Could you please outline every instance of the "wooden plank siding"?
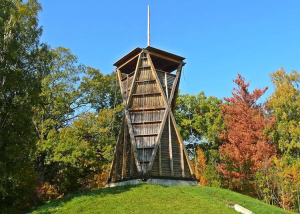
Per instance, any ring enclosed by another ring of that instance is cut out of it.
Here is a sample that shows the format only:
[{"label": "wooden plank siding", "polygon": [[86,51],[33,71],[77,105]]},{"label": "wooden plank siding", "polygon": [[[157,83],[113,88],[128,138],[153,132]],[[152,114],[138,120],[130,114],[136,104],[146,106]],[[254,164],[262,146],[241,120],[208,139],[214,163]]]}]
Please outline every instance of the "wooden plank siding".
[{"label": "wooden plank siding", "polygon": [[[136,69],[130,73],[129,68],[124,74],[117,68],[120,85],[125,108],[124,115],[125,124],[121,125],[120,138],[116,148],[109,181],[114,182],[136,178],[159,177],[187,178],[194,179],[194,174],[190,167],[189,160],[186,152],[184,152],[184,146],[175,123],[172,112],[174,111],[173,104],[177,94],[181,69],[184,64],[184,61],[173,60],[173,63],[178,62],[178,70],[176,74],[156,69],[147,50],[142,49],[140,54],[136,55],[138,57]],[[163,60],[170,60],[169,56]],[[156,57],[155,62],[159,62]]]}]

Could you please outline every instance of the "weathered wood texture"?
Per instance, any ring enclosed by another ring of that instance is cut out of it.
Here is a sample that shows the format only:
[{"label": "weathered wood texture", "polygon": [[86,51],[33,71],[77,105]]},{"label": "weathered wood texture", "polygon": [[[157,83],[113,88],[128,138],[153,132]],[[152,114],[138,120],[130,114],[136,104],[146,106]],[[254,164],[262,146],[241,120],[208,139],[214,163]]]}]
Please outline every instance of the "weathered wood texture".
[{"label": "weathered wood texture", "polygon": [[[195,179],[194,174],[192,169],[183,143],[174,120],[173,111],[178,88],[182,65],[184,65],[184,61],[173,60],[172,63],[178,63],[178,69],[175,75],[155,68],[155,63],[152,62],[150,53],[146,50],[142,50],[138,57],[136,68],[137,70],[124,74],[117,67],[120,83],[121,91],[125,107],[124,123],[121,127],[120,135],[117,144],[109,180],[110,182],[114,182],[136,178],[145,178],[153,176],[158,177],[171,177],[181,179]],[[165,60],[170,60],[170,57],[154,54],[158,63],[157,57],[161,57]]]}]

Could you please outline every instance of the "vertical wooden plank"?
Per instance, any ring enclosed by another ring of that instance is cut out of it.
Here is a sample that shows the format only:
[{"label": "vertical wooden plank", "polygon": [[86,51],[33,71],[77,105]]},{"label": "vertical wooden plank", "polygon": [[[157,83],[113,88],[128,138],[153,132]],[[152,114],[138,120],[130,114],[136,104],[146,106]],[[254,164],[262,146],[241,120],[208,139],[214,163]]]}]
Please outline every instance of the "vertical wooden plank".
[{"label": "vertical wooden plank", "polygon": [[128,98],[129,87],[128,89],[129,85],[129,76],[127,73],[127,77],[126,90],[126,102]]},{"label": "vertical wooden plank", "polygon": [[118,73],[118,77],[124,104],[125,110],[124,108],[124,113],[126,121],[128,125],[128,129],[131,141],[131,146],[133,150],[132,153],[133,156],[137,166],[137,169],[140,173],[141,172],[141,168],[139,162],[137,158],[137,151],[135,148],[135,139],[133,131],[133,126],[132,128],[131,122],[130,115],[128,111],[128,105],[130,102],[132,95],[134,84],[139,70],[139,66],[141,61],[141,53],[138,55],[138,59],[135,71],[132,82],[130,87],[130,91],[128,94],[127,98],[125,97],[124,96],[124,92],[122,88],[122,83],[121,79],[122,79],[121,71],[118,69],[117,68]]},{"label": "vertical wooden plank", "polygon": [[[184,164],[184,150],[183,146],[184,148],[183,142],[181,143],[179,139],[180,149],[180,160],[182,175],[182,177],[185,177]],[[174,94],[173,108],[172,111],[172,113],[175,107],[176,98],[179,85],[180,78],[181,74],[182,65],[181,63],[178,67],[177,71],[176,76],[178,76],[178,81]],[[176,124],[173,124],[175,130],[175,128]],[[172,104],[172,101],[171,102]]]},{"label": "vertical wooden plank", "polygon": [[167,74],[165,71],[165,82],[166,96],[168,101],[168,96],[169,98],[168,93],[168,89],[167,78]]},{"label": "vertical wooden plank", "polygon": [[123,142],[124,140],[123,149],[123,161],[122,168],[123,166],[122,171],[122,178],[123,180],[126,176],[126,160],[127,156],[126,152],[127,148],[126,149],[127,143],[127,126],[128,125],[124,124],[124,138]]},{"label": "vertical wooden plank", "polygon": [[150,160],[150,162],[148,166],[148,172],[151,171],[154,161],[158,149],[159,143],[160,145],[160,140],[166,121],[168,113],[168,102],[165,94],[162,87],[161,82],[159,79],[157,74],[150,56],[148,53],[148,51],[145,51],[147,56],[148,62],[151,68],[152,74],[158,86],[158,88],[162,96],[162,99],[161,99],[166,107],[165,112],[162,119],[161,125],[158,132],[158,136],[156,137],[155,144]]},{"label": "vertical wooden plank", "polygon": [[132,178],[133,174],[134,162],[134,151],[132,146],[131,145],[131,150],[130,154],[131,156],[130,171],[130,175]]},{"label": "vertical wooden plank", "polygon": [[150,65],[153,76],[155,78],[156,82],[159,87],[158,87],[161,94],[164,99],[162,99],[166,107],[168,103],[169,102],[167,102],[165,94],[162,87],[161,83],[157,74],[154,66],[151,59],[150,55],[146,52],[147,53],[147,57],[149,64]]},{"label": "vertical wooden plank", "polygon": [[179,79],[181,75],[182,64],[180,64],[177,71],[176,77],[173,83],[171,92],[170,97],[168,101],[168,106],[170,107],[171,104],[174,97],[174,96],[176,89],[179,85]]},{"label": "vertical wooden plank", "polygon": [[[170,115],[168,115],[168,123],[169,139],[169,154],[170,162],[171,176],[174,176],[173,161],[172,144],[171,128],[170,119]],[[167,78],[167,74],[165,71],[165,84],[166,94],[167,100],[169,99],[168,90]]]},{"label": "vertical wooden plank", "polygon": [[161,156],[161,145],[160,144],[158,148],[159,152],[158,156],[159,154],[159,175],[162,176],[162,169]]},{"label": "vertical wooden plank", "polygon": [[188,154],[185,147],[184,148],[184,143],[182,139],[178,128],[173,114],[170,110],[170,116],[174,126],[177,137],[182,145],[183,145],[183,149],[185,157],[187,161],[191,174],[194,175],[194,173],[195,175],[194,170],[189,160],[188,155]]},{"label": "vertical wooden plank", "polygon": [[113,171],[117,161],[117,149],[118,145],[122,139],[122,135],[124,130],[123,131],[123,126],[125,122],[125,115],[123,115],[123,118],[121,128],[119,132],[118,138],[116,143],[116,147],[114,151],[113,160],[111,164],[111,168],[108,178],[111,179],[112,179],[112,171]]},{"label": "vertical wooden plank", "polygon": [[131,145],[133,148],[133,152],[134,158],[137,168],[138,171],[141,172],[141,167],[137,157],[136,143],[132,125],[131,124],[131,120],[130,115],[128,110],[128,106],[130,103],[132,97],[133,89],[137,77],[139,72],[139,66],[141,62],[141,54],[143,53],[140,53],[138,59],[136,66],[135,72],[133,77],[132,82],[130,87],[130,91],[129,91],[127,100],[125,102],[125,108],[124,110],[127,123],[128,127],[128,129],[131,141]]},{"label": "vertical wooden plank", "polygon": [[127,106],[126,103],[127,105],[126,101],[126,97],[125,97],[122,85],[122,75],[120,70],[118,69],[117,69],[119,84],[120,88],[122,97],[123,103],[125,107]]},{"label": "vertical wooden plank", "polygon": [[182,177],[185,177],[184,164],[184,155],[183,148],[183,144],[179,142],[180,146],[180,161],[181,165]]},{"label": "vertical wooden plank", "polygon": [[[180,75],[182,66],[182,62],[179,66],[179,68],[175,79],[173,83],[171,93],[168,102],[165,95],[163,97],[164,102],[167,102],[167,108],[165,109],[165,113],[164,113],[160,129],[159,128],[159,133],[157,137],[156,143],[151,157],[148,171],[151,171],[154,161],[155,156],[157,152],[159,146],[161,142],[159,141],[161,137],[163,129],[165,125],[166,121],[168,117],[169,112],[171,112],[171,110],[170,105],[173,98],[174,97],[175,89],[179,80]],[[157,76],[155,69],[154,71],[156,75],[158,85],[162,88],[160,81]],[[154,69],[154,67],[152,64],[151,66],[152,62],[150,56],[148,56],[149,61],[152,69]],[[163,90],[162,91],[163,93]]]},{"label": "vertical wooden plank", "polygon": [[130,92],[129,92],[126,104],[126,109],[129,104],[132,98],[133,88],[135,84],[134,84],[136,80],[138,71],[139,71],[139,67],[141,63],[141,54],[143,53],[140,53],[138,59],[135,71],[134,76],[132,80],[132,82],[130,88]]},{"label": "vertical wooden plank", "polygon": [[170,117],[170,113],[168,116],[168,121],[169,137],[169,152],[170,164],[171,172],[171,176],[174,176],[173,164],[173,160],[172,147],[172,141],[171,130]]}]

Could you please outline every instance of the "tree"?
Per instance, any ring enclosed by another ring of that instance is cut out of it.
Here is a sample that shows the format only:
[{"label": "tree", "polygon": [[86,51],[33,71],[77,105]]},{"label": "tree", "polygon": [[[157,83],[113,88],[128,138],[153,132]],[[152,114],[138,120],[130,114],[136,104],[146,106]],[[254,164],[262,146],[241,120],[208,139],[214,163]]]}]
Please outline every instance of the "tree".
[{"label": "tree", "polygon": [[208,185],[208,181],[206,175],[207,166],[206,163],[207,160],[204,153],[199,146],[197,149],[196,155],[197,153],[197,157],[194,164],[194,169],[196,178],[199,180],[199,184],[202,185],[206,186]]},{"label": "tree", "polygon": [[119,105],[114,109],[105,109],[98,113],[86,113],[82,115],[69,126],[61,129],[59,131],[51,130],[48,136],[48,140],[45,145],[51,152],[46,154],[47,165],[59,165],[59,170],[55,171],[49,182],[58,186],[61,192],[59,193],[67,193],[82,188],[98,188],[103,187],[107,177],[108,165],[112,159],[112,153],[116,142],[115,129],[119,128],[117,124],[117,117],[123,109],[123,107]]},{"label": "tree", "polygon": [[92,108],[99,112],[105,108],[112,109],[116,106],[122,103],[122,99],[119,84],[118,86],[117,73],[113,72],[110,74],[104,75],[97,69],[92,68],[87,66],[86,76],[84,76],[80,87],[86,94],[85,98],[85,102],[90,104]]},{"label": "tree", "polygon": [[300,158],[300,117],[300,92],[299,88],[300,82],[300,75],[297,71],[292,71],[289,75],[282,67],[281,69],[271,74],[270,73],[271,80],[275,89],[274,92],[267,101],[267,105],[270,113],[274,114],[277,118],[276,123],[277,127],[274,131],[273,136],[278,145],[279,151],[283,154],[291,156],[295,158]]},{"label": "tree", "polygon": [[286,210],[292,210],[300,212],[300,163],[299,159],[292,162],[286,157],[278,158],[274,157],[270,163],[266,166],[262,166],[257,172],[255,177],[256,177],[255,183],[259,198],[272,205],[277,205]]},{"label": "tree", "polygon": [[[42,92],[39,94],[41,101],[35,109],[34,121],[36,133],[39,138],[37,142],[37,151],[35,154],[36,169],[39,174],[40,187],[38,188],[43,199],[52,198],[44,195],[42,189],[48,188],[57,191],[56,196],[83,188],[91,188],[95,186],[90,183],[95,180],[91,176],[97,176],[102,178],[101,173],[106,173],[108,159],[96,157],[96,150],[102,148],[107,148],[113,146],[115,142],[107,138],[105,142],[103,137],[112,135],[114,140],[118,132],[118,126],[121,122],[121,114],[119,113],[123,108],[118,103],[116,95],[119,91],[112,91],[116,88],[115,74],[103,75],[99,70],[79,64],[76,56],[72,54],[70,49],[59,47],[51,51],[52,58],[50,70],[51,72],[43,78],[42,85]],[[108,128],[101,130],[103,125],[97,119],[102,118],[103,124],[105,119],[107,123],[111,122],[110,116],[114,111],[114,129]],[[96,112],[96,113],[87,114],[87,112]],[[97,134],[97,129],[102,131]],[[106,160],[105,164],[102,159]]]},{"label": "tree", "polygon": [[50,59],[48,52],[48,47],[39,41],[42,30],[38,25],[38,20],[37,15],[42,6],[35,0],[30,0],[25,3],[18,0],[2,0],[0,3],[0,209],[4,212],[12,212],[25,207],[25,204],[30,204],[34,192],[37,179],[31,160],[35,149],[35,144],[36,138],[33,127],[32,118],[33,114],[32,107],[37,105],[39,101],[38,95],[41,89],[41,79],[49,70],[48,63]]},{"label": "tree", "polygon": [[[175,117],[180,130],[182,136],[184,140],[189,142],[188,148],[191,153],[194,153],[194,149],[198,146],[195,144],[200,144],[201,148],[207,152],[213,153],[217,149],[220,144],[219,132],[224,128],[223,124],[223,120],[221,116],[221,109],[220,104],[223,102],[215,97],[211,96],[207,98],[204,93],[205,92],[201,92],[197,95],[179,95],[177,99],[177,104],[175,113]],[[217,156],[215,153],[213,156]],[[209,158],[212,156],[210,154]]]},{"label": "tree", "polygon": [[47,155],[52,152],[49,148],[48,140],[48,136],[51,131],[58,131],[63,128],[69,126],[76,117],[81,114],[82,108],[86,105],[82,101],[83,97],[83,93],[77,88],[80,83],[80,75],[84,75],[85,69],[84,65],[76,65],[77,61],[77,57],[72,54],[70,50],[62,47],[57,47],[59,48],[51,50],[51,54],[52,58],[50,62],[50,73],[42,78],[42,92],[38,95],[40,99],[39,105],[35,106],[34,110],[35,114],[33,119],[37,137],[38,135],[37,146],[37,150],[35,154],[35,161],[36,169],[39,174],[39,180],[42,184],[47,176],[50,178],[55,166],[46,166],[45,164]]},{"label": "tree", "polygon": [[229,98],[225,98],[226,103],[222,104],[222,114],[226,128],[226,130],[220,135],[224,142],[219,149],[221,156],[221,162],[218,167],[219,171],[227,181],[227,185],[231,188],[236,188],[242,190],[251,187],[250,183],[253,179],[256,172],[261,165],[275,155],[275,149],[273,145],[271,145],[270,140],[265,133],[273,127],[275,121],[271,115],[265,115],[265,109],[256,103],[259,98],[264,94],[267,88],[261,89],[255,89],[251,94],[248,89],[250,83],[245,83],[245,79],[238,73],[238,78],[233,81],[237,84],[238,88],[234,88],[232,94],[233,96]]}]

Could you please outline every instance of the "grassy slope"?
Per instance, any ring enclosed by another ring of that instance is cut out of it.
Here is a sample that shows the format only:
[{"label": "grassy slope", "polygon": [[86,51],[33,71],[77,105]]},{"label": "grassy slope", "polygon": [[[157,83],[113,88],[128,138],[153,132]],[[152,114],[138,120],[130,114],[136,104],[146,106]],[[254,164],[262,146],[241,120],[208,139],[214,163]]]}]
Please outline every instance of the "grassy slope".
[{"label": "grassy slope", "polygon": [[49,202],[30,212],[35,213],[49,213],[53,212],[64,213],[198,213],[211,214],[220,213],[224,214],[231,213],[238,213],[232,208],[225,205],[229,203],[236,203],[247,208],[256,214],[269,214],[274,213],[278,214],[291,213],[272,206],[268,205],[258,200],[224,189],[198,186],[194,187],[190,186],[178,187],[166,187],[155,185],[139,185],[137,186],[132,186],[109,188],[83,192],[77,194],[69,195],[60,200]]}]

